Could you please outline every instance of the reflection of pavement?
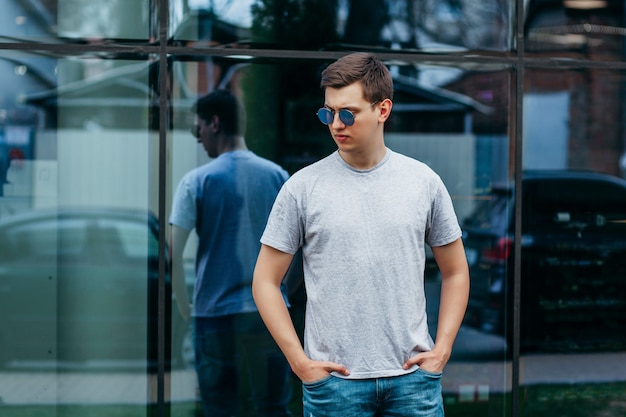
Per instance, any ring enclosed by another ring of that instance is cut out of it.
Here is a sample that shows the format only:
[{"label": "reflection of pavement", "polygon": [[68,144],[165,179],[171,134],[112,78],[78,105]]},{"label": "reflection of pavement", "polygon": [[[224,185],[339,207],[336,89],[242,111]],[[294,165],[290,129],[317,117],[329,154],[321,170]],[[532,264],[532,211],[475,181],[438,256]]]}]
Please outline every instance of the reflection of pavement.
[{"label": "reflection of pavement", "polygon": [[[626,351],[617,353],[561,354],[524,355],[520,359],[520,386],[559,384],[608,383],[626,381]],[[442,382],[444,393],[452,395],[457,395],[467,401],[487,400],[489,395],[511,391],[511,361],[458,361],[453,359],[447,364]]]},{"label": "reflection of pavement", "polygon": [[[156,376],[144,374],[140,371],[132,372],[79,371],[73,372],[37,371],[22,370],[18,371],[0,371],[0,405],[34,405],[77,404],[143,404],[156,402]],[[521,358],[520,363],[521,385],[554,384],[606,383],[626,380],[626,351],[621,353],[528,355]],[[467,358],[460,360],[453,358],[447,365],[442,382],[444,394],[455,397],[460,401],[487,401],[491,395],[511,392],[511,363],[503,360],[471,360]],[[165,377],[166,387],[165,399],[172,402],[197,401],[196,375],[193,369],[175,371]]]},{"label": "reflection of pavement", "polygon": [[[156,402],[156,376],[139,372],[123,372],[87,371],[65,372],[24,370],[18,371],[0,371],[0,405],[43,405],[70,404],[143,404]],[[626,380],[626,352],[614,353],[563,355],[530,355],[522,357],[520,363],[521,385],[554,384],[605,383]],[[490,395],[505,393],[511,391],[511,363],[495,359],[485,360],[453,359],[447,365],[442,382],[444,394],[455,397],[460,401],[487,401]],[[188,401],[197,401],[196,375],[193,369],[175,371],[166,376],[166,400],[173,402]]]},{"label": "reflection of pavement", "polygon": [[[143,404],[156,402],[156,375],[148,375],[139,371],[135,372],[90,372],[86,371],[57,373],[53,371],[0,371],[0,405],[83,404]],[[166,376],[166,388],[165,398],[173,402],[196,400],[196,377],[194,369],[175,371]]]},{"label": "reflection of pavement", "polygon": [[[512,363],[506,359],[506,341],[501,337],[484,333],[478,330],[463,326],[460,330],[454,345],[452,356],[445,370],[442,385],[445,394],[455,396],[462,401],[479,401],[488,400],[489,395],[511,391]],[[523,355],[520,359],[520,385],[602,383],[626,381],[626,352],[608,353],[562,354],[545,354]],[[437,316],[439,306],[440,280],[436,278],[426,281],[425,287],[430,331],[433,336],[436,334]]]}]

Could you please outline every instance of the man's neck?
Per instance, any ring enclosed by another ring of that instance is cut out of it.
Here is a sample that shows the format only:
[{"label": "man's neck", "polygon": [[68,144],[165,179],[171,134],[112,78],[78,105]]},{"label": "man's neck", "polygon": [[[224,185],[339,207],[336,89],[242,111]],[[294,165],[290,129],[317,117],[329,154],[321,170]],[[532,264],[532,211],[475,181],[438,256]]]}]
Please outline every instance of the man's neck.
[{"label": "man's neck", "polygon": [[243,137],[232,137],[230,138],[226,138],[225,140],[221,141],[221,145],[219,150],[219,154],[236,151],[244,151],[248,149],[246,145],[245,141]]},{"label": "man's neck", "polygon": [[348,152],[339,150],[339,154],[342,159],[349,165],[356,169],[361,170],[366,170],[370,169],[374,167],[385,157],[386,153],[386,148],[383,144],[383,146],[376,149],[372,152],[363,153],[361,152]]}]

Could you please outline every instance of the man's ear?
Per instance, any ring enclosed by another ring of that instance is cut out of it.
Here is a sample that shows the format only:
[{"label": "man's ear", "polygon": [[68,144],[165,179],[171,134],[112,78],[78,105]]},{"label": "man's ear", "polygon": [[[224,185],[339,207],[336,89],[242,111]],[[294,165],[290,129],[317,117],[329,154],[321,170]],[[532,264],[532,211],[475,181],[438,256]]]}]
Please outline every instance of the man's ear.
[{"label": "man's ear", "polygon": [[220,132],[220,120],[218,116],[217,115],[213,115],[211,119],[211,121],[210,126],[213,132],[217,134],[218,133]]},{"label": "man's ear", "polygon": [[379,122],[383,123],[389,118],[393,104],[391,100],[387,98],[388,99],[384,99],[379,105],[380,113],[379,119]]}]

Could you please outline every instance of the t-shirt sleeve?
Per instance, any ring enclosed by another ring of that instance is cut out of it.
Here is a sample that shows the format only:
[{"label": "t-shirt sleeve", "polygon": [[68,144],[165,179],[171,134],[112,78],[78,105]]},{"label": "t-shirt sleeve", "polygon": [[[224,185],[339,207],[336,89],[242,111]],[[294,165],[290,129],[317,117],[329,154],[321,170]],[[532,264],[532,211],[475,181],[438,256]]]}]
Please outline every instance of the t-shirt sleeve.
[{"label": "t-shirt sleeve", "polygon": [[295,254],[302,244],[302,229],[297,200],[289,191],[289,181],[287,181],[278,194],[274,203],[268,219],[267,224],[261,239],[261,243],[286,253]]},{"label": "t-shirt sleeve", "polygon": [[186,230],[191,230],[195,227],[197,214],[195,190],[193,186],[193,180],[194,177],[191,172],[182,178],[177,188],[173,198],[171,214],[170,213],[169,223],[175,226],[177,226]]},{"label": "t-shirt sleeve", "polygon": [[461,237],[462,233],[450,196],[442,181],[438,178],[435,184],[434,194],[432,199],[431,212],[425,238],[427,244],[432,247],[443,246],[453,242]]}]

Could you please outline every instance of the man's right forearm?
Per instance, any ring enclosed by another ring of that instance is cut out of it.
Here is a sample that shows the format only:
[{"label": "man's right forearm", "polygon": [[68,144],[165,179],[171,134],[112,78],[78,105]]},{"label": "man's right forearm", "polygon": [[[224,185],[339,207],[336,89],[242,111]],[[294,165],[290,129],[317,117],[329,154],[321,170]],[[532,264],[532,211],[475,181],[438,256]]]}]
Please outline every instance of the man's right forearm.
[{"label": "man's right forearm", "polygon": [[186,242],[190,232],[177,226],[172,226],[171,233],[170,249],[171,253],[170,258],[171,269],[172,289],[176,298],[178,308],[183,318],[188,321],[191,312],[191,308],[186,286],[183,262],[183,253]]},{"label": "man's right forearm", "polygon": [[293,369],[297,368],[299,363],[307,359],[298,336],[296,332],[288,310],[281,293],[280,288],[261,280],[254,283],[253,288],[254,298],[261,316],[268,329]]},{"label": "man's right forearm", "polygon": [[174,293],[178,308],[181,315],[185,320],[188,320],[190,316],[190,312],[191,308],[186,286],[182,257],[172,260],[172,289]]},{"label": "man's right forearm", "polygon": [[269,331],[292,367],[296,367],[298,362],[307,359],[298,336],[296,332],[280,288],[282,280],[292,260],[291,255],[263,245],[255,268],[252,289],[254,299],[260,314]]}]

